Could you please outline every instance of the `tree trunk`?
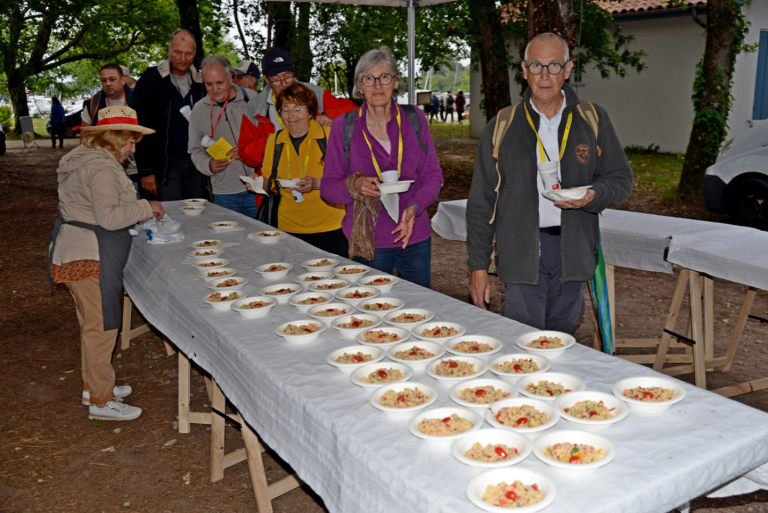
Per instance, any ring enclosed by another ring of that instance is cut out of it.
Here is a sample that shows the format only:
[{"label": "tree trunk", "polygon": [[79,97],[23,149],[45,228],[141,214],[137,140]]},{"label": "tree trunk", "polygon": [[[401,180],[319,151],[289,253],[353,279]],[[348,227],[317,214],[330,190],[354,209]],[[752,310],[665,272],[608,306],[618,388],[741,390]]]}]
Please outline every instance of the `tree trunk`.
[{"label": "tree trunk", "polygon": [[701,199],[703,187],[703,179],[706,169],[714,163],[727,132],[727,122],[731,104],[730,100],[733,70],[741,42],[738,34],[745,22],[739,7],[733,0],[709,0],[707,7],[707,21],[705,51],[694,82],[694,94],[693,98],[695,115],[678,189],[679,196],[688,201]]},{"label": "tree trunk", "polygon": [[24,116],[29,116],[29,109],[27,103],[26,87],[24,78],[19,73],[17,69],[7,76],[7,82],[13,108],[15,125],[12,133],[15,135],[21,135],[21,125],[20,118]]},{"label": "tree trunk", "polygon": [[304,81],[309,81],[312,73],[313,56],[311,51],[310,42],[310,3],[301,2],[297,4],[298,8],[298,15],[296,31],[292,40],[291,56],[296,69],[296,75],[299,80]]},{"label": "tree trunk", "polygon": [[205,51],[203,45],[203,37],[200,25],[200,18],[198,9],[197,0],[175,0],[179,11],[181,27],[190,31],[194,37],[196,42],[196,53],[194,63],[198,70],[205,55]]},{"label": "tree trunk", "polygon": [[511,104],[509,72],[507,48],[501,20],[501,16],[494,0],[475,0],[469,3],[471,19],[475,21],[473,29],[474,49],[480,56],[484,101],[482,105],[487,120],[495,116],[498,111]]},{"label": "tree trunk", "polygon": [[[569,51],[573,52],[576,38],[575,19],[571,0],[529,0],[527,17],[528,25],[526,44],[537,35],[549,32],[557,34],[565,39],[569,47]],[[521,96],[528,86],[527,81],[523,78],[521,86]],[[520,59],[524,60],[525,45],[520,48]]]},{"label": "tree trunk", "polygon": [[248,49],[247,41],[243,32],[239,18],[239,8],[237,0],[232,0],[233,8],[233,15],[238,33],[242,43],[243,49],[243,55],[246,60],[251,60]]},{"label": "tree trunk", "polygon": [[290,52],[291,48],[291,38],[293,34],[293,17],[291,11],[291,2],[276,2],[274,6],[274,31],[273,46]]}]

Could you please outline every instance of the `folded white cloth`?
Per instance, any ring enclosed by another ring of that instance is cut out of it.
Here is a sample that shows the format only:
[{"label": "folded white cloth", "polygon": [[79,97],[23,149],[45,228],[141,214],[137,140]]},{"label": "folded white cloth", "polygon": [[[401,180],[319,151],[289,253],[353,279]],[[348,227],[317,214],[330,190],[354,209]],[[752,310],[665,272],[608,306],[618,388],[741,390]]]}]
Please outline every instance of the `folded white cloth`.
[{"label": "folded white cloth", "polygon": [[184,233],[180,223],[174,220],[166,214],[161,221],[157,222],[154,218],[139,224],[140,228],[146,231],[147,235],[147,242],[151,244],[162,244],[176,242],[180,241],[184,239]]},{"label": "folded white cloth", "polygon": [[380,199],[382,204],[385,208],[388,214],[393,220],[395,223],[399,223],[399,194],[395,193],[388,193],[382,192]]}]

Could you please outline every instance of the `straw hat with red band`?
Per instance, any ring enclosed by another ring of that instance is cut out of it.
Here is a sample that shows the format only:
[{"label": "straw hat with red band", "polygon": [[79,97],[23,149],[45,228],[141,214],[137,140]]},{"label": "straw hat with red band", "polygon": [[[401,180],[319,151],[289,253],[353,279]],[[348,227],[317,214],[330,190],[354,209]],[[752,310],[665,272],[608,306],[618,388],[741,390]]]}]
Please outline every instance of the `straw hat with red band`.
[{"label": "straw hat with red band", "polygon": [[126,106],[115,105],[117,106],[109,106],[99,110],[99,122],[95,125],[79,127],[84,132],[102,132],[108,130],[124,130],[138,132],[146,135],[155,133],[154,130],[138,125],[136,111]]}]

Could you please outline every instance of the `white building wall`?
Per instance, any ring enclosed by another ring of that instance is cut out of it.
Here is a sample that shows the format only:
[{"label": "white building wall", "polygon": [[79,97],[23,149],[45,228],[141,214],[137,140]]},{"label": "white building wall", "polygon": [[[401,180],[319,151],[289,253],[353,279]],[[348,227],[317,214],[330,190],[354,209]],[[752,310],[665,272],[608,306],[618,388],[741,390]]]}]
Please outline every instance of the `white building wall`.
[{"label": "white building wall", "polygon": [[[648,55],[643,59],[647,67],[640,73],[630,71],[624,78],[613,75],[608,79],[602,79],[596,69],[587,69],[576,89],[580,97],[598,103],[606,109],[624,146],[658,144],[661,151],[684,153],[688,142],[693,118],[692,94],[696,65],[703,55],[705,44],[704,29],[694,22],[690,15],[676,17],[662,17],[634,20],[620,19],[622,31],[635,36],[631,49],[642,49]],[[729,121],[729,138],[751,126],[757,64],[757,52],[739,56],[737,61],[733,85],[734,102]],[[750,44],[758,42],[760,30],[768,30],[768,1],[754,1],[743,7],[746,17],[752,23],[747,40]],[[473,115],[470,120],[470,135],[477,138],[481,135],[486,120],[480,115]],[[481,98],[480,90],[481,74],[474,70],[471,74],[471,88],[473,100]],[[518,98],[518,85],[512,82],[512,99]],[[700,15],[701,21],[706,21],[706,16]],[[472,114],[479,114],[478,108]]]}]

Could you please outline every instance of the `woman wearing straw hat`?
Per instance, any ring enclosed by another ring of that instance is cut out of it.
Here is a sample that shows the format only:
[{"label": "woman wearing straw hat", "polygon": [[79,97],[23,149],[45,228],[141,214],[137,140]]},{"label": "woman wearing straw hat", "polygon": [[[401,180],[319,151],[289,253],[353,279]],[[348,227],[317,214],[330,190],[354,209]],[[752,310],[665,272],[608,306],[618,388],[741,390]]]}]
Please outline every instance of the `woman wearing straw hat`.
[{"label": "woman wearing straw hat", "polygon": [[161,202],[136,199],[136,190],[121,165],[143,135],[155,132],[138,125],[135,110],[125,106],[113,106],[102,109],[97,125],[82,127],[81,144],[62,158],[58,168],[59,217],[53,231],[49,257],[51,280],[66,285],[75,300],[77,317],[80,325],[82,374],[84,383],[82,402],[89,406],[89,419],[130,420],[141,415],[141,409],[122,402],[121,398],[131,394],[131,386],[115,386],[115,374],[111,362],[121,318],[123,269],[130,253],[131,239],[128,229],[136,223],[154,216],[159,219],[165,214]]}]

